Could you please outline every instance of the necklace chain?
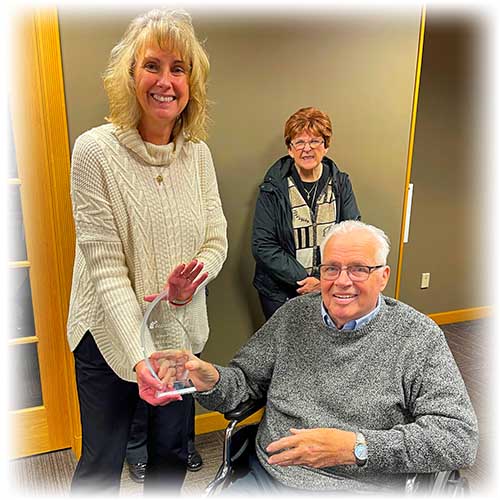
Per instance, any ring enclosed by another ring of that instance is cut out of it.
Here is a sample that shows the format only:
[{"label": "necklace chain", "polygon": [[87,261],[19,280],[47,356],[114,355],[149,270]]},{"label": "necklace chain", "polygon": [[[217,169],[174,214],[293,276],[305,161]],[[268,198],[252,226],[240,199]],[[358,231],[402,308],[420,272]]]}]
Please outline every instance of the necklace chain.
[{"label": "necklace chain", "polygon": [[312,187],[308,190],[306,189],[304,181],[301,178],[302,184],[302,186],[306,194],[307,200],[308,202],[311,201],[311,193],[312,195],[312,199],[313,201],[316,196],[319,182],[322,176],[323,172],[323,167],[321,164],[321,168],[319,176],[314,183]]},{"label": "necklace chain", "polygon": [[312,197],[313,201],[316,195],[319,179],[317,179],[314,183],[313,187],[308,191],[303,183],[303,188],[306,193],[307,200],[310,201],[311,199],[311,194],[314,190],[314,193]]}]

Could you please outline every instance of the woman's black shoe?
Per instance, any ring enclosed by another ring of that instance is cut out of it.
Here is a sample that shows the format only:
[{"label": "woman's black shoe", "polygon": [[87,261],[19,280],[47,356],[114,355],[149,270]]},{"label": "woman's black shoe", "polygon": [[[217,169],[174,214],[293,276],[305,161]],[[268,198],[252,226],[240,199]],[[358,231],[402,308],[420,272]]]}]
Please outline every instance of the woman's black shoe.
[{"label": "woman's black shoe", "polygon": [[128,468],[130,477],[134,482],[139,483],[144,483],[145,473],[146,468],[147,464],[145,463],[136,463],[132,464],[128,463]]},{"label": "woman's black shoe", "polygon": [[203,465],[203,462],[201,457],[197,450],[195,450],[191,453],[188,453],[187,462],[187,469],[192,472],[197,471],[201,469]]}]

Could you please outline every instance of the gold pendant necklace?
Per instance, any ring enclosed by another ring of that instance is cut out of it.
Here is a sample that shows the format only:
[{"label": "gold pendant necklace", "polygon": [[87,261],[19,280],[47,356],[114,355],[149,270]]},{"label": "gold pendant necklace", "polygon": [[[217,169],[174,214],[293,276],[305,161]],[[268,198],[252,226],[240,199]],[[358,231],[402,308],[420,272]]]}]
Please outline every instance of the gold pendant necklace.
[{"label": "gold pendant necklace", "polygon": [[[162,166],[159,172],[157,176],[156,174],[155,180],[160,187],[163,183],[165,179],[163,175],[164,172],[166,167],[164,166],[163,168]],[[157,166],[156,168],[158,168]]]}]

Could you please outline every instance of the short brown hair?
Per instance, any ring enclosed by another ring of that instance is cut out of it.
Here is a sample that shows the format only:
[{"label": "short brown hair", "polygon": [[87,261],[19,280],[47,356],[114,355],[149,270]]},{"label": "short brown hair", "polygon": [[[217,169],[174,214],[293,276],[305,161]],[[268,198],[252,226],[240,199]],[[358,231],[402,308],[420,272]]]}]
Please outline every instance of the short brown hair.
[{"label": "short brown hair", "polygon": [[154,9],[132,21],[120,42],[112,49],[108,66],[103,76],[104,86],[108,96],[110,111],[107,120],[122,128],[136,128],[142,112],[136,98],[133,71],[138,56],[147,46],[156,45],[162,49],[176,50],[189,65],[189,77],[190,99],[175,126],[173,132],[174,138],[181,130],[188,140],[198,141],[206,138],[207,106],[207,91],[206,87],[209,71],[209,61],[204,49],[196,37],[190,15],[182,10]]},{"label": "short brown hair", "polygon": [[313,107],[308,107],[300,109],[290,116],[286,122],[284,132],[285,145],[289,148],[293,138],[305,131],[317,136],[323,137],[326,149],[329,147],[332,134],[332,125],[329,116],[318,109]]}]

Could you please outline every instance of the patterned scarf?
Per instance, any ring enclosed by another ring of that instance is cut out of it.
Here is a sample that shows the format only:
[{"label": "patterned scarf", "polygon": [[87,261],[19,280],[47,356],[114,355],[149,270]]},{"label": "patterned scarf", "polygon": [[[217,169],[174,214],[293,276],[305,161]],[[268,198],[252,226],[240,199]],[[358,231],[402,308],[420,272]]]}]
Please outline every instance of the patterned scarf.
[{"label": "patterned scarf", "polygon": [[288,181],[289,197],[292,209],[292,222],[296,252],[296,258],[304,267],[309,275],[316,274],[320,262],[319,247],[330,227],[336,220],[336,201],[333,189],[333,179],[330,177],[325,187],[317,198],[314,212],[310,209],[290,175]]}]

